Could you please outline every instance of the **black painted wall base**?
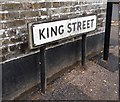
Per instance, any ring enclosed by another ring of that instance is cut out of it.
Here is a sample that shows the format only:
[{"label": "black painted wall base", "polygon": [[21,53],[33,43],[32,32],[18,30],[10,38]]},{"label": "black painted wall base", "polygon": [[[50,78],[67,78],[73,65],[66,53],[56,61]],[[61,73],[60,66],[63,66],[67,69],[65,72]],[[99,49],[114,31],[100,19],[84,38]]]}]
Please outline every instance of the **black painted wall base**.
[{"label": "black painted wall base", "polygon": [[[37,54],[34,54],[24,57],[11,61],[7,62],[2,64],[2,88],[3,100],[8,100],[13,99],[18,96],[22,93],[36,85],[40,82],[39,59],[39,53],[35,53]],[[72,42],[62,45],[56,47],[51,49],[48,49],[46,52],[46,57],[47,55],[46,62],[46,70],[47,78],[49,78],[53,75],[66,67],[73,65],[73,64],[81,59],[81,40],[77,40],[79,41]],[[104,33],[100,33],[87,37],[87,55],[89,55],[97,53],[103,49],[103,47]]]}]

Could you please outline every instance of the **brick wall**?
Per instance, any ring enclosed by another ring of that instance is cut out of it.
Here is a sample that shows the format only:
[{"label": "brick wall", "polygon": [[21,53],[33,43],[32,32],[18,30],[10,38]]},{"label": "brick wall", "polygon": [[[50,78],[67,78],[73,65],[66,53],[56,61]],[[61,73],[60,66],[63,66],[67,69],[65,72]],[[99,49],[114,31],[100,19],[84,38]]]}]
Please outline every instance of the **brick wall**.
[{"label": "brick wall", "polygon": [[7,3],[1,2],[0,5],[0,52],[3,52],[0,54],[0,58],[2,58],[2,62],[7,60],[15,58],[23,55],[28,54],[37,50],[37,49],[33,51],[29,50],[28,45],[28,40],[27,23],[36,21],[40,21],[44,19],[58,19],[69,15],[70,16],[78,15],[97,14],[98,18],[98,24],[97,22],[98,30],[104,27],[106,5],[101,3],[92,3],[74,2],[42,2],[38,1],[40,2],[11,2]]}]

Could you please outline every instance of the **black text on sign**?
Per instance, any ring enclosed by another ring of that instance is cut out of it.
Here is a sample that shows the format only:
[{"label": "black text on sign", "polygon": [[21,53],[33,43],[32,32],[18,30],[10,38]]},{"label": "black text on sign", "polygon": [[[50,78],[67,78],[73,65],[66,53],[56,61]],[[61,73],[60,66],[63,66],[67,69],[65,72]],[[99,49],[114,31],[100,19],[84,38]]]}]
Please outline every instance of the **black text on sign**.
[{"label": "black text on sign", "polygon": [[39,24],[33,24],[32,29],[32,33],[31,33],[33,38],[30,39],[34,41],[32,41],[35,48],[36,45],[37,46],[48,43],[54,41],[58,40],[71,36],[80,34],[85,33],[92,31],[96,29],[96,19],[97,19],[96,15],[90,15],[92,16],[80,17],[79,17],[71,19],[64,20],[52,22],[43,23]]}]

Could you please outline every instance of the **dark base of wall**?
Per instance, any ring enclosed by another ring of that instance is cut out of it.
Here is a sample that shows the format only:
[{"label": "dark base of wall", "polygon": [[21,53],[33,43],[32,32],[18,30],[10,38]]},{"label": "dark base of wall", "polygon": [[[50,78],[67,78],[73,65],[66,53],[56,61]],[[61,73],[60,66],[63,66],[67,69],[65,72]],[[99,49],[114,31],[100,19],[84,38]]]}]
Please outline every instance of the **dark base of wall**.
[{"label": "dark base of wall", "polygon": [[[36,85],[40,82],[39,59],[39,53],[35,53],[37,54],[34,54],[24,57],[11,61],[7,62],[2,64],[2,90],[3,100],[8,100],[13,99],[18,96],[22,93]],[[68,43],[63,45],[61,45],[51,49],[48,49],[46,52],[46,70],[47,78],[49,78],[63,69],[67,67],[72,65],[81,59],[81,40],[76,40],[78,41]],[[87,37],[87,55],[93,55],[97,53],[103,49],[103,45],[104,35],[103,33],[98,33],[98,34]]]}]

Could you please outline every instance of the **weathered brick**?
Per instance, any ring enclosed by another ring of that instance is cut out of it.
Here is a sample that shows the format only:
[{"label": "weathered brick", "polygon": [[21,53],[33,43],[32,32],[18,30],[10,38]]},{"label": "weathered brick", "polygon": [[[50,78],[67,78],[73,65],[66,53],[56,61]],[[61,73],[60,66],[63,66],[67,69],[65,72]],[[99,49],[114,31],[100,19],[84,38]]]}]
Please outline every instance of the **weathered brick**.
[{"label": "weathered brick", "polygon": [[[10,52],[10,50],[9,51],[5,56],[5,61],[6,59],[10,59],[16,56],[15,56],[13,52]],[[10,49],[10,48],[9,48]]]},{"label": "weathered brick", "polygon": [[19,17],[19,13],[17,12],[11,12],[7,13],[4,13],[0,14],[0,18],[1,20],[5,20],[18,19]]},{"label": "weathered brick", "polygon": [[97,27],[103,27],[103,23],[97,23]]},{"label": "weathered brick", "polygon": [[9,47],[10,51],[14,51],[18,48],[16,47],[18,46],[14,45]]},{"label": "weathered brick", "polygon": [[[68,16],[67,12],[71,13],[71,15],[78,10],[82,13],[80,14],[83,15],[87,15],[87,14],[90,10],[91,14],[99,14],[98,18],[104,18],[104,16],[100,15],[100,13],[104,13],[106,11],[105,7],[98,5],[91,6],[91,3],[88,4],[90,5],[84,6],[85,4],[87,3],[83,3],[79,2],[80,6],[79,7],[78,2],[40,2],[31,2],[27,1],[29,2],[19,3],[8,3],[0,5],[0,10],[1,10],[0,14],[0,18],[1,22],[0,25],[0,29],[5,29],[6,31],[1,33],[0,36],[1,37],[5,38],[6,40],[2,40],[3,47],[4,46],[9,46],[5,48],[3,48],[4,56],[3,54],[3,59],[4,61],[8,59],[12,58],[16,56],[19,56],[20,54],[29,53],[30,50],[28,50],[28,37],[27,26],[26,24],[30,22],[40,21],[44,19],[44,18],[47,19],[46,16],[50,15],[53,19],[57,19],[60,17],[57,15],[56,16],[53,15],[63,13],[65,13],[64,14],[60,16],[62,18],[67,18]],[[98,20],[97,26],[99,27],[103,27],[105,23],[104,23],[102,19],[100,20]],[[81,6],[81,3],[82,4],[84,7]],[[42,8],[47,8],[45,9],[40,9]],[[54,9],[49,9],[51,8],[56,8]],[[5,11],[3,13],[3,10],[7,10]],[[6,39],[6,37],[9,37],[9,40],[8,38]],[[91,10],[92,8],[93,10],[93,11]],[[84,12],[81,12],[82,10]],[[0,46],[2,46],[1,44]],[[53,17],[52,16],[55,16]],[[6,29],[7,28],[9,29]]]},{"label": "weathered brick", "polygon": [[104,18],[100,18],[102,19],[98,19],[97,23],[102,23],[104,20]]},{"label": "weathered brick", "polygon": [[15,37],[17,38],[12,38],[10,39],[12,43],[16,43],[21,41],[21,38],[19,37]]},{"label": "weathered brick", "polygon": [[43,10],[41,10],[41,15],[48,15],[48,12]]},{"label": "weathered brick", "polygon": [[[28,27],[24,26],[18,29],[17,28],[15,33],[17,37],[18,36],[25,35],[27,32],[27,28]],[[28,23],[27,21],[26,23]]]},{"label": "weathered brick", "polygon": [[33,8],[32,3],[26,2],[21,4],[23,5],[22,6],[24,10],[34,9]]},{"label": "weathered brick", "polygon": [[14,27],[14,23],[10,22],[6,22],[5,24],[4,22],[2,28],[5,29],[9,28]]},{"label": "weathered brick", "polygon": [[21,37],[22,41],[24,42],[28,42],[28,35],[25,35]]},{"label": "weathered brick", "polygon": [[8,53],[8,47],[3,47],[2,49],[2,53],[3,55],[7,53]]},{"label": "weathered brick", "polygon": [[45,2],[45,7],[43,8],[51,8],[52,4],[51,6],[51,2]]},{"label": "weathered brick", "polygon": [[23,34],[27,33],[27,28],[25,27],[20,29],[20,33],[25,33]]},{"label": "weathered brick", "polygon": [[6,29],[7,27],[7,21],[6,23],[2,23],[2,29]]},{"label": "weathered brick", "polygon": [[12,43],[15,43],[20,41],[16,39],[18,38],[12,38],[10,39]]},{"label": "weathered brick", "polygon": [[61,11],[61,13],[66,13],[70,12],[70,9],[68,8],[63,8]]},{"label": "weathered brick", "polygon": [[2,45],[6,45],[10,43],[9,39],[6,39],[2,41]]},{"label": "weathered brick", "polygon": [[101,8],[101,12],[106,12],[106,8]]},{"label": "weathered brick", "polygon": [[70,12],[75,12],[77,10],[73,7],[71,7],[70,10]]},{"label": "weathered brick", "polygon": [[21,53],[25,53],[26,51],[27,48],[28,50],[28,42],[24,42],[26,43],[20,44],[20,51]]},{"label": "weathered brick", "polygon": [[3,37],[1,38],[5,38],[6,36],[4,31],[1,36]]},{"label": "weathered brick", "polygon": [[39,16],[39,11],[24,11],[20,13],[20,16],[21,18],[26,17],[34,17]]},{"label": "weathered brick", "polygon": [[100,13],[97,17],[99,18],[103,17],[102,13],[101,15]]},{"label": "weathered brick", "polygon": [[60,7],[66,6],[66,3],[64,2],[60,2]]},{"label": "weathered brick", "polygon": [[45,8],[46,7],[45,2],[40,2],[42,3],[34,3],[32,4],[32,8],[35,9]]},{"label": "weathered brick", "polygon": [[1,57],[2,58],[2,62],[5,62],[3,61],[7,60],[3,54]]},{"label": "weathered brick", "polygon": [[2,12],[2,4],[0,2],[0,9]]},{"label": "weathered brick", "polygon": [[1,39],[3,35],[0,33],[0,39]]},{"label": "weathered brick", "polygon": [[[0,47],[2,46],[2,39],[0,39]],[[0,48],[0,49],[1,49],[2,48]]]},{"label": "weathered brick", "polygon": [[60,7],[60,3],[58,2],[53,2],[53,4],[52,4],[54,8]]},{"label": "weathered brick", "polygon": [[9,28],[21,26],[25,25],[25,20],[14,20],[10,22],[7,22],[7,28]]},{"label": "weathered brick", "polygon": [[0,20],[2,20],[2,14],[0,12]]},{"label": "weathered brick", "polygon": [[73,3],[75,2],[60,2],[60,7],[69,6],[73,6]]},{"label": "weathered brick", "polygon": [[22,4],[20,3],[5,3],[3,4],[2,5],[2,10],[4,11],[5,10],[9,11],[14,10],[20,10],[22,8]]},{"label": "weathered brick", "polygon": [[3,24],[1,22],[0,25],[0,29],[2,29]]},{"label": "weathered brick", "polygon": [[78,5],[78,2],[72,2],[72,6]]},{"label": "weathered brick", "polygon": [[26,18],[25,21],[27,23],[31,22],[35,22],[37,18],[36,19],[34,18]]},{"label": "weathered brick", "polygon": [[14,36],[16,36],[16,29],[11,29],[13,30],[10,30],[7,32],[9,37]]},{"label": "weathered brick", "polygon": [[6,19],[8,14],[4,13],[2,13],[1,15],[0,13],[0,18],[1,20],[5,20]]},{"label": "weathered brick", "polygon": [[101,13],[101,11],[102,10],[98,9],[96,10],[97,14]]}]

